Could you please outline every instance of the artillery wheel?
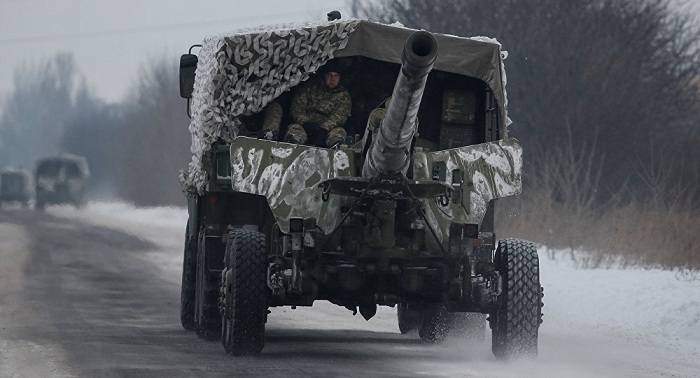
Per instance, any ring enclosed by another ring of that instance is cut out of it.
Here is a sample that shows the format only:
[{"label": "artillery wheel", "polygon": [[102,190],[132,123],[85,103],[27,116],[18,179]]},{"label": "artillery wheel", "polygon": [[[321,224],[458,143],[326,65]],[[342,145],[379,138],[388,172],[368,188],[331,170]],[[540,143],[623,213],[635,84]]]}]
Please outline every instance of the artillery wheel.
[{"label": "artillery wheel", "polygon": [[489,319],[492,330],[492,351],[498,359],[514,359],[522,357],[536,357],[538,350],[538,330],[541,322],[542,292],[539,277],[539,264],[537,250],[533,243],[518,239],[506,239],[499,242],[494,258],[494,264],[502,279],[502,290],[497,299],[495,309],[490,315]]},{"label": "artillery wheel", "polygon": [[196,267],[196,255],[197,239],[188,237],[189,220],[188,222],[185,234],[185,243],[183,261],[183,267],[181,285],[181,298],[180,311],[181,323],[184,329],[188,331],[195,331],[195,326],[194,315],[195,311]]},{"label": "artillery wheel", "polygon": [[218,298],[220,275],[216,272],[207,269],[205,259],[205,233],[202,228],[199,233],[198,242],[198,246],[196,250],[195,307],[194,317],[196,334],[200,337],[207,340],[215,341],[219,339],[221,331],[220,313],[218,307]]},{"label": "artillery wheel", "polygon": [[418,331],[421,339],[428,342],[440,342],[444,340],[449,330],[449,321],[448,323],[449,314],[444,304],[436,304],[422,311],[422,322]]},{"label": "artillery wheel", "polygon": [[398,326],[401,334],[406,334],[410,332],[419,328],[421,324],[422,311],[418,310],[411,309],[405,308],[400,303],[397,309],[397,314]]},{"label": "artillery wheel", "polygon": [[258,355],[263,349],[268,296],[267,279],[267,251],[265,234],[249,230],[237,230],[231,232],[226,248],[225,268],[221,277],[222,281],[222,296],[221,301],[224,307],[222,319],[222,341],[225,351],[235,356],[246,355]]}]

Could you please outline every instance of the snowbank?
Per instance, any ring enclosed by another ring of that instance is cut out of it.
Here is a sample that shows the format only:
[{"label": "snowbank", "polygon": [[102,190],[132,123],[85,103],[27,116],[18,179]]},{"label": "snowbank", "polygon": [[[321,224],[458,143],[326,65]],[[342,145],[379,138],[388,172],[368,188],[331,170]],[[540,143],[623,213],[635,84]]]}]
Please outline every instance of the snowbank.
[{"label": "snowbank", "polygon": [[552,251],[540,248],[541,281],[545,289],[544,326],[587,327],[591,333],[610,332],[622,333],[635,340],[654,338],[657,342],[690,349],[694,354],[700,354],[700,280],[691,280],[676,272],[653,269],[577,269],[568,252]]}]

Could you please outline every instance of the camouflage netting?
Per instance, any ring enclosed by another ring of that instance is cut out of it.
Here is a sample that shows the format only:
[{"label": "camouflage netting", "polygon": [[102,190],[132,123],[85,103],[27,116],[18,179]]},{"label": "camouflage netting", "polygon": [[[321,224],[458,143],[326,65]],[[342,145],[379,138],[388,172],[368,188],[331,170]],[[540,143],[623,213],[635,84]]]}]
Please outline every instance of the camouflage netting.
[{"label": "camouflage netting", "polygon": [[352,20],[296,26],[283,26],[271,28],[242,30],[228,35],[215,36],[206,38],[200,51],[191,106],[192,121],[189,128],[192,135],[192,158],[187,171],[182,171],[179,177],[187,196],[203,194],[206,188],[207,179],[203,161],[213,142],[220,138],[230,143],[237,134],[240,123],[240,116],[253,114],[263,109],[265,105],[285,91],[305,80],[347,44],[348,37],[357,27],[359,20]]},{"label": "camouflage netting", "polygon": [[[361,20],[347,20],[301,25],[283,25],[241,30],[228,34],[206,38],[200,51],[191,105],[192,119],[189,129],[192,135],[192,159],[186,171],[181,171],[180,178],[185,194],[189,196],[201,195],[205,192],[208,178],[206,172],[208,151],[219,138],[230,143],[237,134],[241,123],[240,118],[261,111],[269,102],[306,79],[330,59],[351,56],[364,56],[385,62],[400,63],[404,42],[415,31],[399,24],[387,25]],[[507,137],[507,127],[510,121],[507,117],[505,83],[506,79],[503,64],[506,54],[496,40],[483,37],[468,38],[434,33],[440,49],[433,69],[481,79],[490,87],[498,106],[499,122],[503,132],[502,137]]]}]

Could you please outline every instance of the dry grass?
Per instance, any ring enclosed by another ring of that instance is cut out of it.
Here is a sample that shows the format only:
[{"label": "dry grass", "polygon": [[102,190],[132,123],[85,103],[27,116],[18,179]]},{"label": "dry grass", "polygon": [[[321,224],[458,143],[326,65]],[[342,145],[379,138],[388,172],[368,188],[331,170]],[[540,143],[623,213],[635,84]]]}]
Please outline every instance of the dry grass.
[{"label": "dry grass", "polygon": [[[604,267],[613,264],[627,266],[656,267],[696,273],[700,268],[700,215],[689,209],[658,209],[654,206],[641,203],[636,203],[600,209],[577,209],[551,200],[545,193],[527,192],[515,197],[501,200],[497,203],[496,232],[499,237],[512,236],[528,239],[553,249],[569,251],[576,257],[582,267]],[[573,252],[578,250],[588,251],[584,258]]]}]

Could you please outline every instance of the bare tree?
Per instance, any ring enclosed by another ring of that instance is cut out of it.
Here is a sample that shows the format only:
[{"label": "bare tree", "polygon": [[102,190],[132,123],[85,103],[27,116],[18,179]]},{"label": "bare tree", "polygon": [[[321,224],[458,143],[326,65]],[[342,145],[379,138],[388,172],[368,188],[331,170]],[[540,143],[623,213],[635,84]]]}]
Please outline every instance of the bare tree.
[{"label": "bare tree", "polygon": [[[553,145],[567,143],[569,131],[575,145],[592,145],[594,139],[598,151],[604,151],[606,155],[598,191],[606,196],[629,184],[633,191],[640,183],[632,168],[638,156],[646,157],[649,138],[659,145],[676,146],[698,133],[700,94],[692,83],[700,74],[700,35],[698,27],[689,17],[673,12],[668,0],[593,0],[589,1],[523,0],[482,1],[478,0],[448,0],[428,2],[419,0],[363,2],[364,15],[386,22],[400,21],[407,26],[463,36],[486,35],[497,38],[510,53],[506,65],[509,83],[509,112],[514,121],[511,134],[521,139],[527,148],[533,148],[539,139]],[[540,161],[532,161],[539,168]]]},{"label": "bare tree", "polygon": [[679,211],[700,208],[700,198],[697,194],[697,186],[700,181],[700,174],[697,162],[698,155],[678,154],[673,150],[659,148],[651,140],[646,161],[639,157],[634,167],[637,174],[643,183],[654,211],[660,214],[664,214],[664,220]]},{"label": "bare tree", "polygon": [[363,2],[361,14],[388,23],[398,21],[409,27],[464,36],[484,35],[497,38],[510,53],[505,63],[508,76],[509,113],[514,121],[510,131],[524,143],[526,160],[523,195],[499,202],[497,230],[542,241],[553,247],[599,251],[584,263],[596,265],[609,260],[609,250],[628,263],[645,262],[665,266],[698,268],[696,235],[700,230],[697,210],[700,206],[700,176],[698,172],[700,133],[700,29],[695,20],[674,11],[669,0],[599,0],[577,1],[545,0],[445,0],[439,1],[396,0]]},{"label": "bare tree", "polygon": [[76,97],[74,111],[67,123],[65,131],[62,136],[61,145],[65,151],[86,157],[90,167],[91,175],[86,194],[92,199],[114,199],[117,195],[116,188],[118,184],[116,177],[119,167],[115,158],[122,149],[123,141],[119,140],[121,123],[121,106],[113,104],[107,104],[92,95],[84,88],[80,88]]},{"label": "bare tree", "polygon": [[82,81],[76,70],[73,57],[70,53],[59,53],[51,59],[18,67],[14,74],[14,90],[2,104],[2,115],[0,119],[0,164],[31,167],[36,159],[46,155],[62,152],[60,146],[60,138],[73,111],[77,85]]},{"label": "bare tree", "polygon": [[181,191],[177,173],[187,165],[191,156],[190,151],[191,138],[188,129],[189,121],[185,109],[185,102],[179,96],[177,58],[164,57],[158,60],[153,59],[145,64],[139,73],[136,81],[129,93],[130,97],[124,107],[120,139],[122,147],[114,152],[114,158],[118,163],[119,193],[121,197],[140,205],[163,205],[184,204],[185,198]]}]

